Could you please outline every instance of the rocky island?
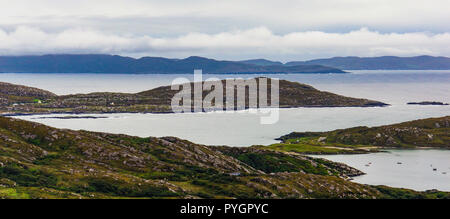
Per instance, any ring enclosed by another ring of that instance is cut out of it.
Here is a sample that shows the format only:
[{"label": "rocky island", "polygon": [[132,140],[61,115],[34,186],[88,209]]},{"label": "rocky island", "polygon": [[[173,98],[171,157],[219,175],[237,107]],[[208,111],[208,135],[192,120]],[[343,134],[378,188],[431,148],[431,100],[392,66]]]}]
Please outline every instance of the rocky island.
[{"label": "rocky island", "polygon": [[406,103],[409,105],[450,105],[447,103],[440,102],[434,101],[425,101],[421,102],[412,102]]},{"label": "rocky island", "polygon": [[[0,83],[0,112],[16,114],[39,114],[62,113],[172,113],[171,102],[172,97],[180,91],[170,89],[172,86],[164,86],[134,94],[128,93],[100,93],[78,94],[58,96],[50,92],[34,88],[4,83]],[[387,104],[377,101],[347,97],[331,93],[318,90],[308,85],[284,80],[279,80],[279,104],[281,108],[300,107],[368,107],[387,106]],[[204,96],[211,92],[205,91]],[[224,88],[224,97],[227,94]],[[224,106],[226,106],[225,97],[224,99]],[[194,87],[193,82],[189,86]],[[246,101],[249,98],[247,92]],[[248,109],[248,100],[246,106]],[[259,85],[259,77],[257,81]],[[270,94],[268,98],[270,102]]]}]

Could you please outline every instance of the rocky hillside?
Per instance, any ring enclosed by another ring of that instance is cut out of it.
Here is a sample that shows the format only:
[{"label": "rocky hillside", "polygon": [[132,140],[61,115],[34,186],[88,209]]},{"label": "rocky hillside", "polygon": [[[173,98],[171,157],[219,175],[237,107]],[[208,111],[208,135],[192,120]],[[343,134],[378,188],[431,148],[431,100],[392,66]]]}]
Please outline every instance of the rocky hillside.
[{"label": "rocky hillside", "polygon": [[[360,107],[381,106],[385,106],[386,104],[376,101],[346,97],[327,92],[320,91],[308,85],[284,80],[279,80],[279,101],[280,107]],[[158,102],[164,105],[170,105],[171,99],[177,91],[173,91],[170,86],[164,86],[155,89],[138,93],[138,95],[149,97],[154,97],[154,102],[158,96]],[[225,97],[227,93],[225,88],[226,84],[226,80],[222,80],[224,99],[224,107],[226,105]],[[268,78],[268,101],[271,101],[270,93],[271,85],[270,86],[271,80]],[[257,85],[259,88],[260,79],[262,78],[256,78]],[[249,99],[248,93],[246,93],[246,103]],[[209,92],[204,92],[203,96],[209,95]],[[237,89],[235,88],[233,93],[237,93]],[[193,87],[194,83],[191,83],[191,87]]]},{"label": "rocky hillside", "polygon": [[450,116],[445,117],[425,119],[391,125],[376,127],[358,127],[327,132],[296,132],[280,137],[282,143],[270,146],[269,148],[284,151],[291,151],[307,153],[362,153],[382,147],[406,148],[425,147],[443,148],[450,149]]},{"label": "rocky hillside", "polygon": [[298,172],[321,175],[334,175],[342,178],[349,179],[352,177],[357,176],[364,175],[364,173],[356,169],[341,163],[330,162],[330,161],[323,159],[313,158],[301,155],[298,153],[288,153],[269,150],[265,150],[264,148],[250,147],[216,147],[219,151],[236,159],[252,167],[263,171],[267,173],[290,172]]},{"label": "rocky hillside", "polygon": [[8,83],[0,82],[0,106],[8,106],[15,103],[33,103],[41,99],[47,99],[51,98],[56,97],[56,95],[48,91],[43,90],[36,88],[12,84]]},{"label": "rocky hillside", "polygon": [[435,198],[449,197],[449,194],[435,191],[423,193],[400,189],[362,185],[344,180],[352,174],[360,174],[358,171],[344,165],[298,155],[254,149],[247,150],[224,147],[210,147],[171,137],[159,138],[143,138],[121,135],[56,129],[39,124],[0,116],[0,198],[117,198],[121,197],[136,198],[400,198]]},{"label": "rocky hillside", "polygon": [[[43,99],[42,103],[3,107],[3,111],[26,113],[56,113],[60,112],[91,113],[120,112],[145,112],[149,113],[156,112],[161,112],[168,113],[172,112],[171,103],[172,97],[180,91],[172,90],[170,86],[165,86],[134,94],[118,93],[97,93],[59,96],[49,96]],[[280,80],[279,87],[280,107],[361,107],[384,106],[387,104],[376,101],[346,97],[327,92],[320,91],[308,85],[282,80]],[[226,105],[226,90],[224,85],[224,107]],[[247,92],[246,97],[246,107],[249,107],[248,102],[249,98]],[[203,97],[209,94],[210,91],[204,91]],[[257,82],[258,87],[260,79],[258,77]],[[268,88],[270,92],[270,82]],[[269,94],[268,99],[271,102]],[[221,82],[225,85],[225,81]],[[193,87],[193,82],[190,87]]]},{"label": "rocky hillside", "polygon": [[387,104],[380,102],[371,100],[355,98],[347,97],[331,93],[318,90],[311,86],[304,84],[284,80],[280,80],[280,106],[283,107],[366,107],[387,106]]}]

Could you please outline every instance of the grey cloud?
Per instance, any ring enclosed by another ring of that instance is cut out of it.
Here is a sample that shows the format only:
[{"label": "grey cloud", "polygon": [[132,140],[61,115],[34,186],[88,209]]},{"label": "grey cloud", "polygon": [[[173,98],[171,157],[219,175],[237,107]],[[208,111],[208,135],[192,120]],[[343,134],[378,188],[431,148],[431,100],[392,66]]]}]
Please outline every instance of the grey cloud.
[{"label": "grey cloud", "polygon": [[449,0],[343,0],[339,1],[333,0],[235,0],[219,1],[197,0],[188,1],[182,0],[159,1],[153,0],[64,0],[14,0],[0,0],[0,53],[4,55],[18,54],[71,53],[109,53],[142,56],[146,55],[176,57],[195,55],[232,59],[263,57],[287,60],[349,55],[371,56],[376,55],[450,55],[447,48],[450,43],[448,38],[450,14],[448,10],[450,4]]},{"label": "grey cloud", "polygon": [[31,1],[19,0],[12,1],[6,0],[0,0],[0,26],[23,25],[33,25],[42,29],[60,27],[68,28],[91,27],[105,31],[127,31],[132,34],[148,34],[151,28],[153,35],[164,35],[188,33],[194,31],[206,33],[215,33],[237,29],[245,29],[261,26],[267,27],[279,34],[285,34],[291,32],[316,30],[329,32],[344,31],[349,31],[356,28],[366,27],[383,32],[405,32],[428,31],[437,33],[444,32],[450,29],[450,14],[448,10],[450,4],[448,0],[343,0],[338,1],[334,0],[231,0],[221,1],[193,0],[189,1],[181,0],[162,1],[158,0],[98,0],[94,1],[86,0],[35,0]]},{"label": "grey cloud", "polygon": [[318,57],[353,55],[363,56],[394,55],[407,56],[424,54],[450,56],[450,33],[432,34],[424,32],[402,33],[381,33],[364,28],[346,33],[334,33],[315,31],[294,32],[286,34],[276,34],[264,27],[210,34],[194,32],[173,37],[156,37],[148,35],[141,36],[110,34],[88,29],[69,29],[55,33],[51,33],[32,27],[22,26],[12,31],[0,30],[0,55],[7,55],[61,53],[97,53],[128,54],[134,56],[148,55],[155,56],[166,56],[179,58],[184,56],[199,55],[217,58],[237,59],[261,57],[278,57],[291,60]]}]

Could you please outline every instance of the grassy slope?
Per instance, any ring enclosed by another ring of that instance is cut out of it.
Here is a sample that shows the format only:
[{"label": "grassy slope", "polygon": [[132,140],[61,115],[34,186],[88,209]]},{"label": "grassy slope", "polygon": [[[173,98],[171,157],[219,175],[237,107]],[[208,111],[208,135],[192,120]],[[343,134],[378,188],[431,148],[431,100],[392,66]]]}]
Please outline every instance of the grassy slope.
[{"label": "grassy slope", "polygon": [[[7,198],[186,198],[190,197],[205,198],[388,198],[407,197],[422,198],[449,197],[448,193],[419,193],[414,191],[356,184],[343,179],[356,171],[344,165],[298,155],[262,150],[253,148],[246,150],[223,147],[208,147],[175,138],[140,138],[131,136],[56,129],[39,124],[10,118],[0,117],[0,198]],[[241,173],[238,177],[230,173]]]},{"label": "grassy slope", "polygon": [[370,128],[368,127],[358,127],[327,132],[305,132],[301,133],[295,132],[281,137],[282,143],[269,146],[264,148],[280,151],[285,151],[312,154],[327,154],[350,153],[365,153],[369,151],[375,151],[379,148],[386,147],[403,148],[429,147],[450,149],[450,116],[445,117],[419,120],[397,124]]}]

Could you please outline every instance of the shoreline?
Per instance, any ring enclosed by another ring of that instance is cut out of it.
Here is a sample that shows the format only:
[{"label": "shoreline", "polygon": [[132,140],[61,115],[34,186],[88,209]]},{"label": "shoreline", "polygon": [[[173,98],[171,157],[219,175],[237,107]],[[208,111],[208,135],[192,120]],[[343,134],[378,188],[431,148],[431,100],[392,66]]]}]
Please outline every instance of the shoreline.
[{"label": "shoreline", "polygon": [[[41,112],[37,113],[10,112],[0,113],[0,116],[12,117],[15,116],[27,116],[40,115],[63,114],[79,115],[88,114],[119,114],[123,113],[130,114],[183,114],[185,113],[164,112],[166,111],[156,112],[97,112],[93,111],[93,112]],[[383,107],[388,107],[393,106],[390,104],[376,104],[378,105],[356,106],[301,106],[297,107],[293,106],[282,106],[277,109],[290,109],[311,108],[361,108],[378,107],[382,108]],[[270,109],[272,108],[248,108],[244,110],[233,110],[233,112],[240,112],[248,110],[253,110]],[[200,112],[186,112],[189,113],[204,113],[217,112],[221,112],[220,110],[204,111]],[[226,112],[225,108],[223,111]]]}]

